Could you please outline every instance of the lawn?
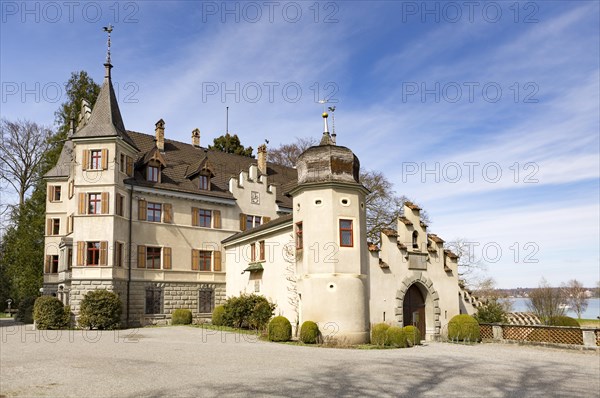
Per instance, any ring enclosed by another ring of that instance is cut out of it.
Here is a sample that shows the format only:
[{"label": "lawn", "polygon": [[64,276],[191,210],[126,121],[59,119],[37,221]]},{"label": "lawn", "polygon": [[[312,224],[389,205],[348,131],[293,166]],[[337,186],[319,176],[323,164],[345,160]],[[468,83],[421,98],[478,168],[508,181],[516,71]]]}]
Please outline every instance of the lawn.
[{"label": "lawn", "polygon": [[600,320],[596,319],[578,319],[578,321],[582,327],[591,327],[600,328]]}]

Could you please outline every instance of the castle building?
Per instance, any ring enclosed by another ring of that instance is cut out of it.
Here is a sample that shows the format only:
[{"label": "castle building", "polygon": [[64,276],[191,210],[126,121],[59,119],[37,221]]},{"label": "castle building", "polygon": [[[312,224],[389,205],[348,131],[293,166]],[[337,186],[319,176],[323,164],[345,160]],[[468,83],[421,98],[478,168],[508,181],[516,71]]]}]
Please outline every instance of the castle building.
[{"label": "castle building", "polygon": [[108,59],[101,91],[92,110],[86,103],[68,137],[56,166],[45,175],[48,191],[46,217],[44,294],[55,294],[77,314],[84,295],[95,288],[116,291],[123,303],[123,324],[130,326],[167,322],[175,308],[189,308],[197,321],[210,317],[212,310],[229,296],[250,293],[262,294],[277,304],[276,312],[289,318],[294,326],[306,320],[318,322],[324,334],[356,343],[368,341],[371,323],[417,324],[426,339],[437,338],[454,314],[473,311],[473,300],[459,285],[456,256],[444,249],[440,238],[427,232],[417,206],[407,203],[396,230],[383,230],[381,247],[367,244],[365,196],[370,192],[359,182],[359,161],[349,148],[336,145],[335,135],[329,135],[326,113],[321,144],[307,149],[299,158],[295,169],[267,162],[267,147],[261,144],[256,159],[203,148],[199,129],[192,131],[190,144],[169,140],[165,120],[158,120],[153,136],[125,129],[111,81],[111,65]]}]

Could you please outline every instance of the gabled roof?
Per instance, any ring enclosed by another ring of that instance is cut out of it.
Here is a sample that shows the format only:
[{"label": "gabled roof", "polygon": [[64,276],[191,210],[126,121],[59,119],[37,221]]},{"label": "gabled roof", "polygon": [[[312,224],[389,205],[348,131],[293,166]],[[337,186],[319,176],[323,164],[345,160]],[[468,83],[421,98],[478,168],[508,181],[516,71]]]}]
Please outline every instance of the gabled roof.
[{"label": "gabled roof", "polygon": [[64,143],[63,148],[59,156],[59,158],[55,166],[44,175],[44,178],[48,178],[69,177],[70,170],[70,166],[72,161],[73,147],[72,141],[68,140]]},{"label": "gabled roof", "polygon": [[116,96],[111,82],[110,71],[111,65],[105,64],[106,71],[104,80],[98,97],[93,107],[89,121],[79,130],[73,135],[73,139],[91,137],[119,137],[129,144],[135,147],[135,145],[126,132],[119,108]]}]

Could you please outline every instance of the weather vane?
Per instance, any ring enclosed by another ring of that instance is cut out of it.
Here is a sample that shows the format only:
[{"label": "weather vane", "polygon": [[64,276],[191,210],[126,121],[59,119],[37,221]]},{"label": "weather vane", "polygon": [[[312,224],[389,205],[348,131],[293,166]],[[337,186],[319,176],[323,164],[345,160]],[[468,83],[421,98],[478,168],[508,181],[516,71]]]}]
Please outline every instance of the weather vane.
[{"label": "weather vane", "polygon": [[109,25],[105,27],[103,27],[103,30],[108,33],[107,48],[107,61],[106,59],[107,64],[110,64],[111,62],[110,52],[111,42],[111,32],[113,31],[113,27],[109,22]]}]

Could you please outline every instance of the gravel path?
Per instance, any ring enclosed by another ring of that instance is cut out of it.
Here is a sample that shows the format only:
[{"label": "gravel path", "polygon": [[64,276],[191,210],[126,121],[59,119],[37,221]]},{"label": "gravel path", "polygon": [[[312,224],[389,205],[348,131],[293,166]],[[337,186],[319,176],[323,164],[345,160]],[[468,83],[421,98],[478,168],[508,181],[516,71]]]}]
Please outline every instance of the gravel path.
[{"label": "gravel path", "polygon": [[100,333],[76,331],[32,331],[21,326],[1,326],[0,367],[0,397],[88,397],[168,397],[279,396],[284,397],[307,396],[362,397],[409,396],[503,397],[540,396],[600,397],[600,355],[596,352],[496,344],[482,344],[469,346],[440,343],[431,343],[410,349],[376,350],[326,349],[261,342],[250,336],[187,327],[150,328]]}]

